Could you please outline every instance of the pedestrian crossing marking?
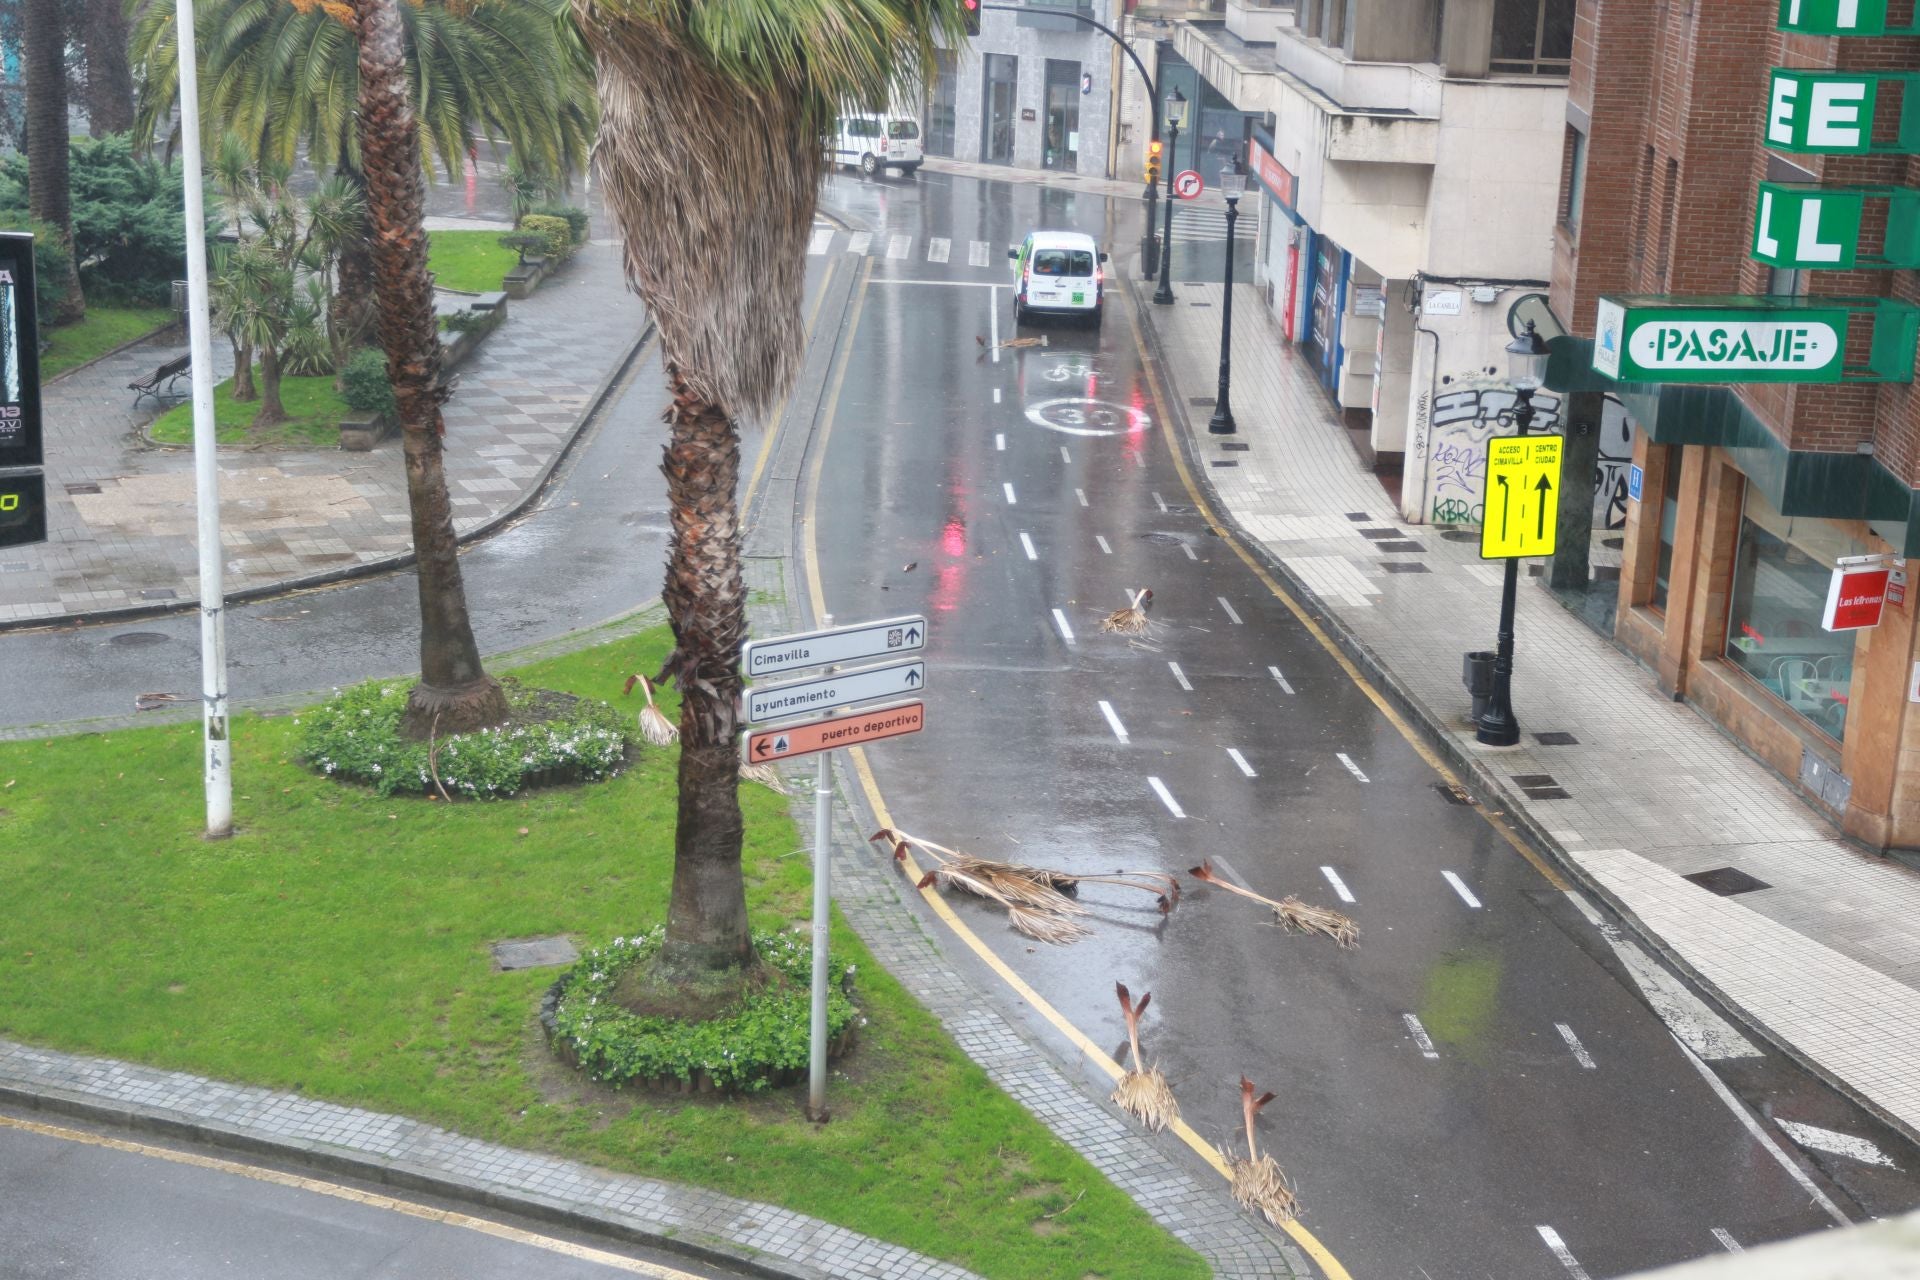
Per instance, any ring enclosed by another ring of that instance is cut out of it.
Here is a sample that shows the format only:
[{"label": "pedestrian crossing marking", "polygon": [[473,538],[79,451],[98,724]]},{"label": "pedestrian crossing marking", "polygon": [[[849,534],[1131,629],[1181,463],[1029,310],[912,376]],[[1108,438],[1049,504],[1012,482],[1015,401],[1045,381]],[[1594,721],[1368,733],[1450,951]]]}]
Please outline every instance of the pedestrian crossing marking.
[{"label": "pedestrian crossing marking", "polygon": [[970,242],[969,253],[969,265],[973,267],[984,268],[989,266],[989,250],[986,242],[975,240]]},{"label": "pedestrian crossing marking", "polygon": [[911,236],[901,234],[890,237],[886,257],[891,260],[904,260],[908,255],[911,245]]},{"label": "pedestrian crossing marking", "polygon": [[829,227],[815,227],[812,236],[808,251],[809,255],[821,255],[826,253],[830,247],[833,237],[833,230]]},{"label": "pedestrian crossing marking", "polygon": [[865,256],[869,251],[871,236],[869,232],[859,232],[851,235],[847,250],[851,254]]},{"label": "pedestrian crossing marking", "polygon": [[943,264],[949,262],[950,252],[950,239],[936,237],[929,240],[927,258],[929,262]]}]

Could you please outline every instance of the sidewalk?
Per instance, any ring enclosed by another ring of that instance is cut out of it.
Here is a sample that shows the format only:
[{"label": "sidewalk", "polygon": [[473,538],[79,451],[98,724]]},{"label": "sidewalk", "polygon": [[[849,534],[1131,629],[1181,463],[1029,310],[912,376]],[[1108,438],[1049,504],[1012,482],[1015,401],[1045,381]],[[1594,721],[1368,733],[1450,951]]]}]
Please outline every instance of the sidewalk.
[{"label": "sidewalk", "polygon": [[[177,340],[134,346],[52,382],[44,389],[50,541],[40,546],[0,549],[0,629],[164,609],[198,599],[192,451],[153,447],[143,441],[138,428],[157,415],[150,402],[136,413],[127,384],[185,349]],[[447,469],[457,532],[464,538],[511,515],[535,492],[642,338],[645,309],[624,287],[616,241],[594,241],[530,299],[510,303],[508,319],[458,370],[458,389],[446,408]],[[326,581],[401,561],[412,553],[400,440],[392,435],[372,452],[223,450],[220,454],[222,531],[228,599]],[[229,346],[214,344],[219,378],[232,371]]]},{"label": "sidewalk", "polygon": [[[1220,340],[1220,284],[1179,284],[1175,307],[1153,307],[1136,284],[1134,298],[1180,388],[1170,394],[1220,509],[1314,598],[1380,681],[1400,694],[1489,801],[1531,828],[1538,842],[1638,924],[1653,942],[1794,1056],[1912,1135],[1920,1130],[1920,931],[1920,873],[1843,841],[1778,779],[1694,710],[1661,695],[1647,672],[1525,579],[1518,601],[1514,702],[1526,732],[1521,747],[1489,750],[1476,744],[1461,680],[1461,654],[1494,644],[1502,568],[1479,560],[1476,545],[1442,539],[1431,526],[1405,526],[1376,478],[1362,469],[1304,360],[1284,343],[1253,286],[1236,287],[1233,353],[1235,435],[1231,452],[1205,430],[1212,403],[1196,408],[1187,393],[1212,391]],[[1730,865],[1770,885],[1728,899],[1681,878]],[[1387,553],[1362,534],[1385,526],[1419,549]]]}]

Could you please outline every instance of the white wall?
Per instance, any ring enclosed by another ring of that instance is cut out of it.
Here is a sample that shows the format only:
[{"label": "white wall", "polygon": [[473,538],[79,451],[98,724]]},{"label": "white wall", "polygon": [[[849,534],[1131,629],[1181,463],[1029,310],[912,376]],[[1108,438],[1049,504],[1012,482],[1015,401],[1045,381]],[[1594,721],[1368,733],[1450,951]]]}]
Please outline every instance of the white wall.
[{"label": "white wall", "polygon": [[1560,174],[1566,126],[1564,88],[1507,81],[1448,81],[1419,267],[1428,274],[1510,280],[1547,280],[1552,266],[1552,231],[1558,212]]}]

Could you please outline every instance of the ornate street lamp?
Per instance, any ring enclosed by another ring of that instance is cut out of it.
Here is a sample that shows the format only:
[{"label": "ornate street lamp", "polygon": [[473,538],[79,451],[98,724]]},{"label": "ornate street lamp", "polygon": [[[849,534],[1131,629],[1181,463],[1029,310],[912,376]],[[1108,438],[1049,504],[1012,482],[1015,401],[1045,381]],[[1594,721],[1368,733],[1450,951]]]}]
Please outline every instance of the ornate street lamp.
[{"label": "ornate street lamp", "polygon": [[[1511,705],[1511,681],[1514,652],[1518,557],[1507,557],[1491,694],[1477,726],[1476,738],[1479,743],[1492,746],[1513,746],[1519,741],[1521,729]],[[1546,342],[1536,333],[1534,321],[1528,320],[1524,332],[1507,346],[1509,381],[1517,396],[1510,414],[1518,436],[1526,436],[1534,416],[1533,393],[1543,384],[1549,353]]]},{"label": "ornate street lamp", "polygon": [[1231,347],[1231,328],[1233,299],[1234,237],[1238,202],[1245,192],[1247,181],[1237,158],[1230,169],[1221,175],[1220,184],[1227,203],[1224,281],[1221,343],[1215,408],[1208,425],[1209,433],[1219,435],[1235,434],[1236,426],[1230,405]]},{"label": "ornate street lamp", "polygon": [[1158,288],[1151,301],[1159,305],[1172,305],[1175,300],[1170,283],[1170,265],[1172,253],[1171,228],[1174,202],[1173,185],[1175,173],[1178,135],[1185,120],[1188,100],[1177,88],[1166,98],[1164,117],[1169,129],[1169,141],[1166,152],[1166,193]]}]

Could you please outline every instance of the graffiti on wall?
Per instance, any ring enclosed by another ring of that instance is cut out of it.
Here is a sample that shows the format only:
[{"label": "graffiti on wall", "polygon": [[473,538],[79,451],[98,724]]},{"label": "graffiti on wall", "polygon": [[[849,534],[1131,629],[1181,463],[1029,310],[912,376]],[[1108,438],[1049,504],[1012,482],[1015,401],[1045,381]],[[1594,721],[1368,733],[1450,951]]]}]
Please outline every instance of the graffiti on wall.
[{"label": "graffiti on wall", "polygon": [[[1428,521],[1438,525],[1479,524],[1483,517],[1487,441],[1494,435],[1511,433],[1499,420],[1515,404],[1515,393],[1509,386],[1469,376],[1451,381],[1447,390],[1430,399],[1422,394],[1415,416],[1426,418],[1418,435],[1428,452]],[[1594,526],[1612,529],[1625,526],[1628,472],[1632,450],[1632,423],[1620,402],[1609,394],[1603,408],[1599,457],[1594,478]],[[1561,430],[1562,398],[1553,392],[1535,392],[1533,431],[1541,434]]]}]

